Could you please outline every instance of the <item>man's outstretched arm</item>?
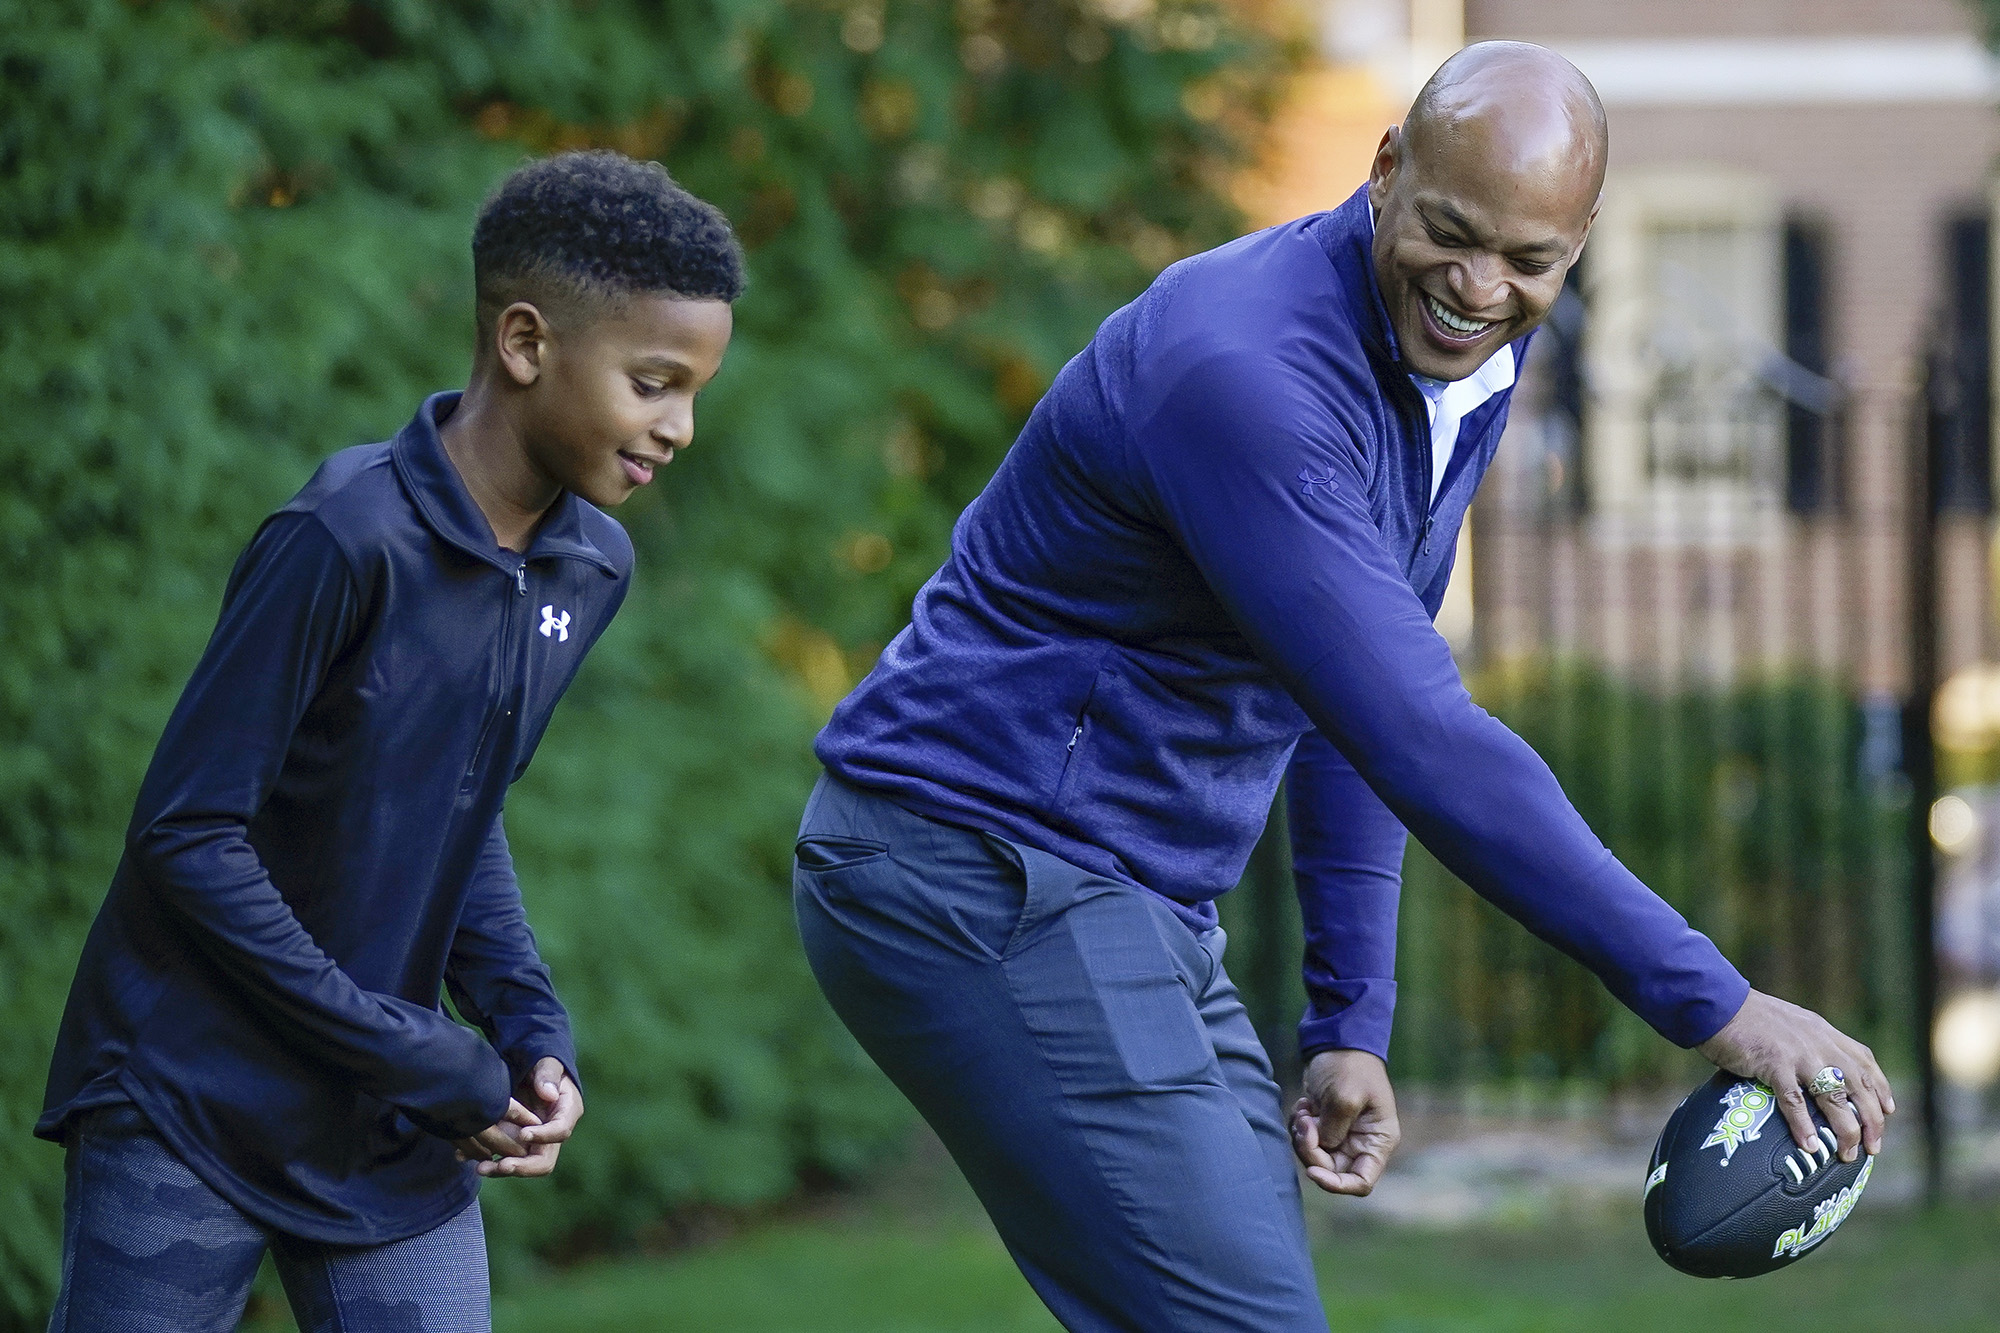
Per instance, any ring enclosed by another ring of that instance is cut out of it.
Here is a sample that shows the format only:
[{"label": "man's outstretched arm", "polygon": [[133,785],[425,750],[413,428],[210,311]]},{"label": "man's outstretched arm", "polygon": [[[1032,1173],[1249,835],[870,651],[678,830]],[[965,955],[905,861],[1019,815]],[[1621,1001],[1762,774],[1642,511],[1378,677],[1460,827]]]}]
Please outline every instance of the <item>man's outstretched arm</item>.
[{"label": "man's outstretched arm", "polygon": [[[1625,1005],[1678,1045],[1703,1046],[1741,1014],[1751,1032],[1730,1044],[1739,1072],[1787,1088],[1799,1071],[1854,1058],[1848,1044],[1747,1003],[1749,985],[1709,941],[1634,877],[1588,829],[1535,751],[1469,699],[1445,643],[1380,539],[1367,504],[1367,466],[1348,432],[1304,381],[1310,372],[1256,351],[1229,347],[1227,330],[1202,330],[1152,345],[1147,392],[1128,402],[1130,446],[1159,523],[1174,536],[1262,658],[1394,814],[1453,872],[1533,932],[1589,966]],[[1862,1128],[1844,1106],[1827,1106],[1845,1148],[1861,1139]]]}]

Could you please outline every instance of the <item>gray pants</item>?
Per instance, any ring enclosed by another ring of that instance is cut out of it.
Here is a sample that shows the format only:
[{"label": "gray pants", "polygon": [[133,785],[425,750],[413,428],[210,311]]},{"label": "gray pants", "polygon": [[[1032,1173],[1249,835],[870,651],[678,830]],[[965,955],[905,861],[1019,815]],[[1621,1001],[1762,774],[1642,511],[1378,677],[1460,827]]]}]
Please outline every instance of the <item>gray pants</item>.
[{"label": "gray pants", "polygon": [[1304,1234],[1295,1169],[1270,1064],[1222,964],[1223,931],[1196,936],[1159,899],[1024,846],[920,817],[881,797],[823,777],[802,818],[794,883],[799,924],[810,964],[838,1015],[940,1135],[984,1205],[1021,1270],[1059,1320],[1077,1333],[1326,1333]]}]

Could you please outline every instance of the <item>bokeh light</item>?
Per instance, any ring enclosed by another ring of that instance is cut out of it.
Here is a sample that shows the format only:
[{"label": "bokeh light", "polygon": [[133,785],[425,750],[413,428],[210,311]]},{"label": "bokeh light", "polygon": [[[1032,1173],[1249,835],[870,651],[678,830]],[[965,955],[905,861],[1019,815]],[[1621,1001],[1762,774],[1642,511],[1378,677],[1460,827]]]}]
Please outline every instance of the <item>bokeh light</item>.
[{"label": "bokeh light", "polygon": [[1957,795],[1947,795],[1934,802],[1929,819],[1929,829],[1933,841],[1940,850],[1950,855],[1956,855],[1968,850],[1980,833],[1980,818],[1969,802]]},{"label": "bokeh light", "polygon": [[1945,1003],[1937,1017],[1933,1032],[1933,1051],[1939,1071],[1951,1082],[1967,1088],[1985,1088],[2000,1078],[2000,989],[1963,992]]}]

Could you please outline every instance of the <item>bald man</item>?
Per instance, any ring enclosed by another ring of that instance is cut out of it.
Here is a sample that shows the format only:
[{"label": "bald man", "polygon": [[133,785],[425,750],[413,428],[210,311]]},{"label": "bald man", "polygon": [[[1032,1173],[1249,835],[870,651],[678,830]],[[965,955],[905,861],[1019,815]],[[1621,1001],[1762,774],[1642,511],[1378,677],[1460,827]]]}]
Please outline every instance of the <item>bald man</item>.
[{"label": "bald man", "polygon": [[[1824,1101],[1846,1155],[1877,1148],[1890,1093],[1871,1055],[1814,1015],[1753,991],[1721,954],[1603,848],[1530,748],[1472,702],[1432,621],[1449,578],[1458,527],[1497,445],[1522,355],[1585,243],[1603,177],[1607,138],[1597,97],[1574,67],[1537,46],[1473,46],[1443,67],[1381,144],[1368,185],[1336,210],[1272,228],[1172,266],[1062,371],[991,482],[957,524],[950,559],[917,596],[912,622],[830,720],[816,747],[827,771],[804,812],[794,899],[808,957],[836,1012],[947,1143],[1030,1282],[1071,1331],[1324,1333],[1299,1207],[1295,1159],[1322,1190],[1367,1194],[1399,1138],[1386,1062],[1393,1005],[1395,917],[1406,828],[1486,898],[1585,964],[1664,1037],[1782,1090],[1795,1137],[1810,1137],[1803,1086],[1825,1065],[1845,1069],[1849,1090]],[[1213,900],[1235,884],[1287,774],[1310,1003],[1299,1033],[1308,1073],[1288,1128],[1267,1061],[1227,975]]]}]

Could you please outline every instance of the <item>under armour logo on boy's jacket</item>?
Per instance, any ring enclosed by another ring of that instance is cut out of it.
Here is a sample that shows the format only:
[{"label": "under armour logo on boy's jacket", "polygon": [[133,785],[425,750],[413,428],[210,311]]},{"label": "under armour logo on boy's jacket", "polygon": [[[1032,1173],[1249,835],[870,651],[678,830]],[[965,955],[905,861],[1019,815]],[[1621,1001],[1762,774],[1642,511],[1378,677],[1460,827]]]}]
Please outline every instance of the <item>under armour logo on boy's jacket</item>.
[{"label": "under armour logo on boy's jacket", "polygon": [[559,642],[567,642],[569,634],[570,615],[566,610],[558,614],[553,604],[542,607],[542,622],[540,626],[540,634],[545,637],[556,637]]}]

